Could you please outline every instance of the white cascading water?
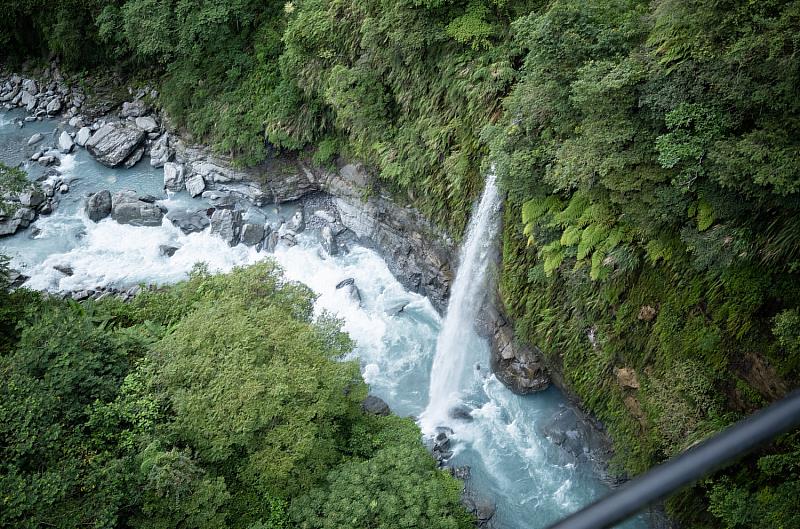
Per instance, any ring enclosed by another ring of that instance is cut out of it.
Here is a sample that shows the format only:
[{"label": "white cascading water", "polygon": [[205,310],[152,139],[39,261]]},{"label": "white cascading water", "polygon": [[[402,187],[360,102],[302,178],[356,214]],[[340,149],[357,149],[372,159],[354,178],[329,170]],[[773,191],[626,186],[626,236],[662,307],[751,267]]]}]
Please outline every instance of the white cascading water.
[{"label": "white cascading water", "polygon": [[492,258],[499,226],[500,195],[496,186],[496,178],[493,167],[486,179],[484,191],[469,223],[467,234],[461,249],[460,261],[455,280],[451,288],[446,314],[438,339],[430,380],[429,403],[421,418],[421,426],[426,433],[432,433],[436,427],[444,425],[448,420],[448,413],[460,400],[460,394],[473,368],[466,358],[467,342],[474,331],[474,324],[483,299],[487,283],[487,272]]}]

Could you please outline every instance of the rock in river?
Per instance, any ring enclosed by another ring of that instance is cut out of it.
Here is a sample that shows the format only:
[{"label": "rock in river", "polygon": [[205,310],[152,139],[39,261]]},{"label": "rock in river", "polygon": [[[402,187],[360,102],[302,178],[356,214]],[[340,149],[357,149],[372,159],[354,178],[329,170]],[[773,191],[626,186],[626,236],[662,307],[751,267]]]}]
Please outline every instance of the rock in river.
[{"label": "rock in river", "polygon": [[58,147],[61,153],[67,154],[71,152],[74,148],[74,143],[72,138],[67,131],[62,131],[58,139]]},{"label": "rock in river", "polygon": [[248,246],[255,246],[262,242],[265,236],[265,232],[264,225],[247,223],[243,225],[241,232],[241,242]]},{"label": "rock in river", "polygon": [[184,174],[185,172],[183,164],[168,162],[163,165],[164,171],[164,187],[168,190],[175,192],[183,190],[184,186]]},{"label": "rock in river", "polygon": [[136,226],[160,226],[164,213],[158,205],[141,200],[134,191],[127,190],[115,193],[113,197],[112,218],[121,224],[128,224]]},{"label": "rock in river", "polygon": [[235,246],[239,239],[239,235],[241,227],[241,212],[229,209],[216,209],[212,215],[211,220],[211,233],[217,235],[227,242],[231,246]]},{"label": "rock in river", "polygon": [[186,234],[200,232],[209,226],[210,222],[203,209],[195,212],[175,210],[171,210],[166,215],[173,225],[181,229]]},{"label": "rock in river", "polygon": [[88,151],[100,162],[107,166],[112,167],[120,165],[138,148],[145,138],[145,133],[139,128],[122,123],[110,123],[103,126],[89,138],[85,145]]},{"label": "rock in river", "polygon": [[185,185],[187,190],[193,198],[203,193],[205,189],[205,182],[201,175],[195,174],[187,179]]},{"label": "rock in river", "polygon": [[85,212],[90,220],[97,222],[105,218],[111,213],[112,205],[112,198],[110,192],[105,189],[94,194],[88,198],[85,208]]}]

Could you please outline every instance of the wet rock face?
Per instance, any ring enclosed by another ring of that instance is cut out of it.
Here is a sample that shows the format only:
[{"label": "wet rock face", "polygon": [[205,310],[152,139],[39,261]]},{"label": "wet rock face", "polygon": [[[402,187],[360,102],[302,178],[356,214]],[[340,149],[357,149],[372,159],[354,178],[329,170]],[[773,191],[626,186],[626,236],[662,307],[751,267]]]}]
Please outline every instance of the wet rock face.
[{"label": "wet rock face", "polygon": [[496,312],[491,339],[492,345],[492,368],[497,378],[516,394],[524,395],[547,389],[550,384],[550,378],[538,351],[526,346],[516,343],[512,327],[502,315]]},{"label": "wet rock face", "polygon": [[374,248],[383,255],[391,271],[406,288],[428,297],[439,312],[445,311],[451,281],[454,275],[453,270],[457,248],[450,238],[426,219],[414,207],[405,207],[394,202],[390,198],[374,192],[375,181],[365,167],[359,164],[347,164],[334,173],[304,168],[307,178],[316,182],[314,186],[333,196],[342,227],[352,231],[360,243]]},{"label": "wet rock face", "polygon": [[584,462],[595,464],[599,472],[605,474],[605,465],[613,453],[610,441],[607,436],[590,418],[574,408],[569,406],[564,406],[550,418],[542,421],[537,428],[540,434],[546,437],[573,457]]}]

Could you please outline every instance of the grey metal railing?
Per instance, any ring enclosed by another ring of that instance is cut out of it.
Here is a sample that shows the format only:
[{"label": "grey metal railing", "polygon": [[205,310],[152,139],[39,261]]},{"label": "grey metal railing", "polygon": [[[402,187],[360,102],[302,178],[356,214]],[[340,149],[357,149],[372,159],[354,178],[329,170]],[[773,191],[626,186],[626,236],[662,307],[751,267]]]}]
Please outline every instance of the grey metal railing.
[{"label": "grey metal railing", "polygon": [[800,391],[795,391],[781,400],[757,412],[674,458],[633,479],[603,498],[549,527],[549,529],[606,529],[624,520],[661,499],[706,475],[730,463],[765,442],[800,425]]}]

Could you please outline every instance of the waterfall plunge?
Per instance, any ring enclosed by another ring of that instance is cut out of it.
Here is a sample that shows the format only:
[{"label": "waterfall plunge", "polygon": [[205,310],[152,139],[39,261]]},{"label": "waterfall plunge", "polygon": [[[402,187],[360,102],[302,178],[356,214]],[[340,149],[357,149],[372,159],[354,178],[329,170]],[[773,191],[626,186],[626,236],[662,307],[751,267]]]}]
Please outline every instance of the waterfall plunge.
[{"label": "waterfall plunge", "polygon": [[449,420],[448,411],[460,402],[461,393],[469,379],[473,367],[468,358],[468,343],[471,339],[477,314],[482,302],[487,284],[487,271],[490,263],[499,226],[498,217],[501,201],[496,185],[496,178],[493,168],[486,180],[485,187],[479,203],[470,221],[465,239],[461,249],[460,262],[455,281],[451,289],[446,315],[439,335],[431,374],[428,406],[421,417],[421,427],[425,433],[432,434],[436,427],[445,425]]}]

